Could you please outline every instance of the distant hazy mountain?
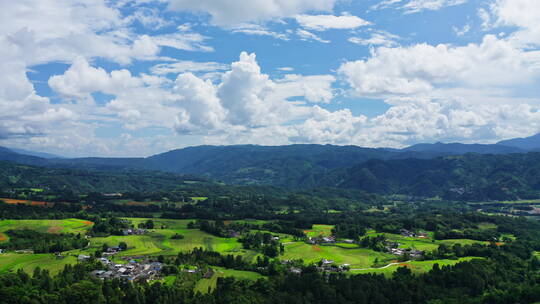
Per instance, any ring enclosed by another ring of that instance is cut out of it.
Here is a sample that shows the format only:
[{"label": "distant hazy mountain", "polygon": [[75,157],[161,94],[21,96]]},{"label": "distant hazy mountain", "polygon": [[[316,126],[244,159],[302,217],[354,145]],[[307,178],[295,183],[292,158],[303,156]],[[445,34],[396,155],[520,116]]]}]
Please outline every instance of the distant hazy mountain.
[{"label": "distant hazy mountain", "polygon": [[4,147],[0,147],[0,160],[13,162],[18,163],[45,166],[49,164],[48,160],[44,158],[32,156],[21,154],[15,152],[10,149]]},{"label": "distant hazy mountain", "polygon": [[12,148],[10,148],[8,149],[19,154],[33,156],[47,159],[60,158],[65,158],[62,156],[60,156],[48,153],[42,152],[30,151],[22,149]]},{"label": "distant hazy mountain", "polygon": [[427,152],[435,152],[452,154],[456,154],[456,155],[469,153],[490,154],[500,154],[519,153],[523,153],[527,151],[517,147],[499,144],[473,144],[451,143],[446,143],[448,144],[438,142],[433,144],[419,144],[403,149],[404,151]]},{"label": "distant hazy mountain", "polygon": [[502,145],[514,147],[525,150],[533,150],[537,151],[540,150],[540,133],[530,137],[524,138],[518,138],[506,140],[500,142],[497,144]]}]

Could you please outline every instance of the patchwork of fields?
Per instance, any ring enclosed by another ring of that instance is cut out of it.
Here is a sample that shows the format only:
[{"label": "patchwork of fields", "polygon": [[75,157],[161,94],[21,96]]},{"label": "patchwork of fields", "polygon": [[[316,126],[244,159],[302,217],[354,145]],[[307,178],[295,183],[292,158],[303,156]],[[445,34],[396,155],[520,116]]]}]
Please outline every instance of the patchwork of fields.
[{"label": "patchwork of fields", "polygon": [[[87,248],[63,252],[64,259],[58,259],[52,254],[0,253],[0,272],[21,269],[30,272],[37,266],[47,269],[54,273],[60,271],[64,265],[76,263],[76,257],[80,254],[90,255],[107,243],[111,247],[123,242],[127,243],[128,249],[117,254],[114,259],[119,263],[126,256],[155,256],[160,255],[171,256],[200,247],[226,254],[241,255],[245,258],[252,261],[260,254],[256,251],[243,249],[242,244],[235,238],[223,238],[214,236],[196,229],[187,229],[188,224],[192,220],[153,219],[155,229],[150,229],[147,234],[139,235],[96,237],[90,238],[90,244]],[[294,241],[291,236],[284,234],[274,234],[279,236],[285,247],[285,253],[278,258],[285,260],[303,259],[307,263],[316,263],[325,258],[341,265],[346,264],[350,265],[351,273],[377,273],[392,274],[399,266],[407,266],[416,273],[430,270],[435,263],[442,265],[450,265],[470,258],[455,260],[415,261],[399,264],[390,264],[395,262],[396,256],[386,253],[359,247],[355,244],[341,243],[312,245],[299,241]],[[63,220],[0,220],[0,243],[10,240],[4,232],[11,229],[29,229],[41,232],[56,233],[69,233],[85,235],[88,230],[92,227],[93,223],[77,219],[67,219]],[[456,243],[469,244],[478,242],[466,239],[460,240],[440,240],[435,241],[429,238],[415,238],[385,233],[386,237],[390,240],[398,242],[402,248],[414,248],[420,250],[434,250],[441,244],[451,245]],[[334,226],[330,225],[314,225],[312,229],[304,231],[308,236],[312,237],[321,235],[329,237]],[[229,275],[254,279],[260,276],[256,273],[247,273],[224,269],[220,269],[216,277]],[[196,289],[203,291],[215,285],[214,279],[200,282]],[[128,218],[134,226],[147,221],[145,218]],[[171,239],[176,234],[184,235],[184,239]],[[372,268],[375,263],[379,265],[386,264],[385,268]],[[266,221],[249,221],[253,223],[262,224]],[[369,231],[367,235],[375,235],[375,231]]]}]

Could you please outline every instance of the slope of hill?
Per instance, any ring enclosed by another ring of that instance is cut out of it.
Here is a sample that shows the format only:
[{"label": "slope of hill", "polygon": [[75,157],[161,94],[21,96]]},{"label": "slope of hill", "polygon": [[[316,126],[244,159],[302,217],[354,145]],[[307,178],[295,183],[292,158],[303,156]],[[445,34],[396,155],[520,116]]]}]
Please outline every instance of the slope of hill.
[{"label": "slope of hill", "polygon": [[23,188],[38,188],[58,192],[79,193],[102,192],[158,191],[171,191],[175,189],[185,181],[191,182],[195,181],[207,183],[209,181],[197,177],[152,171],[110,172],[47,168],[16,164],[8,162],[0,161],[0,190]]},{"label": "slope of hill", "polygon": [[395,160],[373,160],[345,169],[339,169],[327,175],[320,181],[319,185],[324,186],[356,189],[374,193],[387,194],[405,194],[415,196],[430,197],[439,196],[447,198],[469,200],[513,199],[522,198],[536,198],[540,196],[540,153],[493,155],[469,154],[461,156],[453,156],[424,160],[417,159]]},{"label": "slope of hill", "polygon": [[48,159],[61,158],[65,158],[65,157],[53,154],[42,152],[31,151],[22,149],[14,148],[9,148],[9,150],[19,154],[37,157]]},{"label": "slope of hill", "polygon": [[502,145],[513,147],[514,147],[525,150],[539,150],[540,148],[540,133],[530,137],[524,138],[518,138],[502,141],[497,144]]},{"label": "slope of hill", "polygon": [[425,152],[434,152],[451,154],[456,155],[464,154],[468,153],[491,154],[525,153],[527,151],[516,147],[507,146],[500,144],[479,144],[443,143],[438,142],[433,144],[419,144],[408,147],[402,150],[404,151]]},{"label": "slope of hill", "polygon": [[460,155],[467,153],[494,154],[523,153],[524,151],[518,148],[499,145],[484,145],[438,144],[421,144],[403,149],[378,149],[353,146],[312,145],[267,146],[247,145],[225,146],[203,146],[191,147],[175,150],[145,158],[95,158],[47,159],[19,154],[7,149],[0,149],[0,159],[17,163],[55,168],[65,168],[116,172],[138,170],[156,170],[178,174],[191,174],[225,182],[231,184],[254,185],[270,185],[288,188],[309,188],[318,185],[320,180],[334,170],[344,169],[373,160],[426,159],[432,159],[443,156]]}]

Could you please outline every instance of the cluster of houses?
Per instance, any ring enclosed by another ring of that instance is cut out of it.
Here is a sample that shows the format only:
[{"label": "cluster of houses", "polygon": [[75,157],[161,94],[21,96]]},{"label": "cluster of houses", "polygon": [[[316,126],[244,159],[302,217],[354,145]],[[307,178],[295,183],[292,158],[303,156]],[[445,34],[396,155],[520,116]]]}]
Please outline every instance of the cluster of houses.
[{"label": "cluster of houses", "polygon": [[319,264],[318,270],[322,272],[332,272],[336,273],[345,272],[349,270],[350,268],[350,264],[336,265],[333,260],[330,260],[323,258]]},{"label": "cluster of houses", "polygon": [[124,279],[130,281],[149,281],[158,278],[160,275],[163,264],[159,262],[153,262],[147,261],[139,263],[135,260],[131,260],[126,264],[116,264],[105,258],[100,258],[100,260],[107,269],[103,270],[96,270],[91,272],[91,275],[101,279]]},{"label": "cluster of houses", "polygon": [[419,250],[413,249],[392,248],[391,248],[387,247],[388,252],[395,255],[400,256],[408,255],[410,258],[415,259],[422,258],[424,253],[424,252]]},{"label": "cluster of houses", "polygon": [[148,231],[146,229],[138,228],[131,228],[129,229],[125,229],[121,232],[123,232],[123,235],[142,235],[147,233]]},{"label": "cluster of houses", "polygon": [[185,269],[182,271],[189,273],[195,274],[196,273],[203,273],[202,278],[209,279],[211,279],[215,273],[215,272],[212,268],[208,268],[205,272],[204,270],[197,267],[194,268],[196,269]]},{"label": "cluster of houses", "polygon": [[416,232],[405,229],[400,229],[400,234],[405,237],[413,237],[422,238],[426,238],[428,237],[427,233],[423,232],[420,232],[416,233]]},{"label": "cluster of houses", "polygon": [[313,237],[309,237],[307,241],[309,244],[313,244],[330,243],[334,243],[336,242],[336,238],[333,236],[325,236],[319,235],[321,236]]},{"label": "cluster of houses", "polygon": [[389,241],[385,241],[385,249],[390,253],[398,256],[402,256],[407,255],[411,258],[414,259],[418,259],[423,257],[424,251],[408,248],[407,249],[403,248],[398,248],[400,244],[396,242]]}]

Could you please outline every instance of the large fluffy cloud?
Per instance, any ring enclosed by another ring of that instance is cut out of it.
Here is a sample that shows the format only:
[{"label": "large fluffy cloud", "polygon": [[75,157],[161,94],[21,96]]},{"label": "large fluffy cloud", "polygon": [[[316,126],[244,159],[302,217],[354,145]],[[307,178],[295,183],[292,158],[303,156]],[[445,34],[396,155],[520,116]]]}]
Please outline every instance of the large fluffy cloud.
[{"label": "large fluffy cloud", "polygon": [[382,47],[373,51],[372,55],[369,59],[344,63],[340,69],[340,73],[344,75],[351,86],[358,94],[379,96],[394,95],[403,95],[423,93],[433,93],[436,88],[446,89],[451,88],[459,88],[482,89],[486,87],[497,88],[510,88],[516,85],[534,82],[540,74],[537,65],[540,61],[537,53],[516,48],[508,40],[501,40],[491,35],[486,35],[481,44],[471,44],[459,47],[443,44],[435,46],[427,44],[419,44],[408,47]]}]

